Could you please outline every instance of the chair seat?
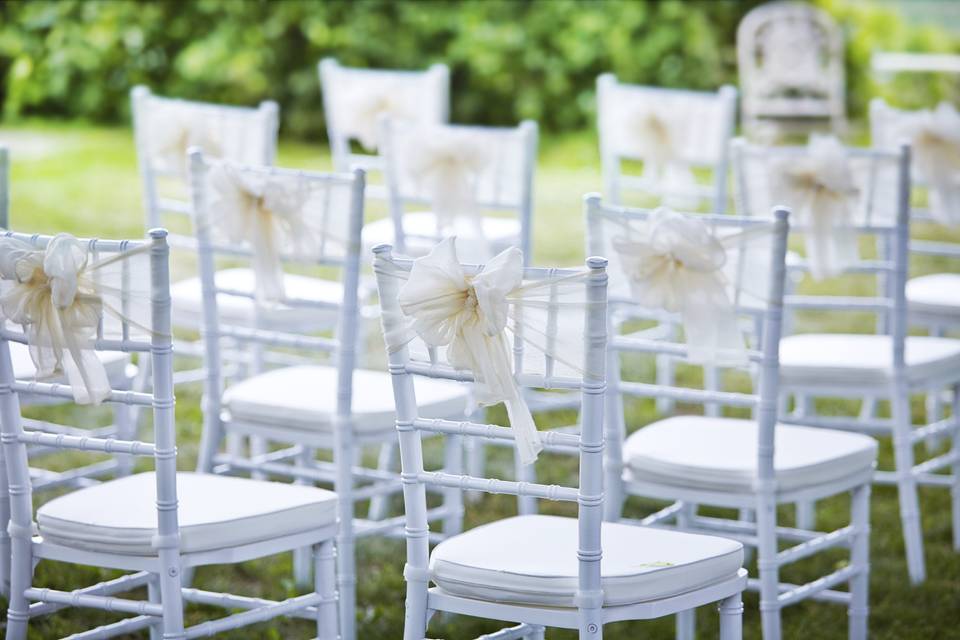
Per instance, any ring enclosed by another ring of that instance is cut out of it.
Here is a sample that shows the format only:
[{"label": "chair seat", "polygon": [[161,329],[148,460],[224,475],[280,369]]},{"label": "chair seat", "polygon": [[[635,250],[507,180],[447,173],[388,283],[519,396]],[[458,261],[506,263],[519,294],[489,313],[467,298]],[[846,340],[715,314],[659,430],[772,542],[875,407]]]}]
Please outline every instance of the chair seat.
[{"label": "chair seat", "polygon": [[[404,231],[406,235],[406,253],[410,255],[426,254],[441,238],[437,233],[437,224],[436,215],[431,212],[413,212],[404,214],[403,219]],[[521,231],[521,224],[516,218],[484,216],[482,224],[483,234],[493,249],[498,251],[519,243]],[[394,244],[394,226],[392,218],[386,218],[365,225],[363,231],[363,243],[365,247],[374,247],[380,244]],[[469,235],[475,231],[471,228],[467,228],[462,235]],[[470,223],[462,219],[457,221],[458,225]]]},{"label": "chair seat", "polygon": [[[685,487],[744,493],[752,493],[757,475],[757,422],[750,420],[696,416],[677,416],[655,422],[633,433],[624,444],[624,459],[631,477],[636,480]],[[873,438],[861,434],[817,428],[777,424],[774,464],[778,490],[791,490],[828,483],[870,469],[876,460],[877,444]]]},{"label": "chair seat", "polygon": [[[577,571],[578,521],[574,518],[540,515],[528,515],[508,518],[477,527],[441,542],[432,552],[430,563],[431,579],[441,590],[454,595],[481,600],[568,608],[573,607],[578,583]],[[735,577],[743,562],[742,543],[724,538],[654,529],[619,523],[603,522],[602,529],[601,583],[607,607],[655,600],[695,590]]]},{"label": "chair seat", "polygon": [[948,273],[941,273],[917,277],[909,280],[906,284],[906,295],[911,311],[928,315],[944,316],[948,320],[960,323],[960,274]]},{"label": "chair seat", "polygon": [[[312,487],[195,473],[177,473],[181,553],[189,553],[228,548],[308,531],[334,524],[337,516],[337,496],[334,492]],[[154,472],[133,475],[77,490],[44,504],[37,511],[38,531],[45,540],[74,548],[136,556],[156,555],[151,541],[157,533],[156,480]]]},{"label": "chair seat", "polygon": [[[223,397],[224,406],[230,413],[233,420],[268,425],[276,428],[312,431],[330,431],[336,411],[337,369],[329,366],[303,365],[272,370],[246,379],[229,387]],[[391,376],[386,372],[356,369],[353,376],[353,424],[356,432],[382,432],[394,429],[395,408]],[[421,416],[438,418],[464,415],[470,387],[462,383],[426,378],[415,378],[414,385]]]},{"label": "chair seat", "polygon": [[[171,285],[172,310],[172,322],[177,327],[201,328],[203,320],[203,298],[200,277],[192,277]],[[264,319],[272,329],[293,329],[305,327],[323,328],[333,326],[337,320],[337,308],[326,309],[281,306],[264,311]],[[284,274],[284,290],[287,297],[328,303],[338,305],[342,304],[343,292],[342,285],[338,282],[294,274]],[[255,305],[253,299],[232,295],[220,294],[217,301],[219,318],[224,324],[249,325],[254,321]],[[246,268],[235,268],[216,271],[216,285],[221,288],[247,292],[253,292],[255,285],[255,272]]]},{"label": "chair seat", "polygon": [[[9,342],[14,377],[19,380],[33,380],[36,375],[36,367],[30,355],[28,346],[21,343]],[[103,364],[109,380],[118,381],[127,377],[127,366],[130,362],[128,354],[118,351],[98,351],[97,355]],[[65,381],[65,378],[61,377],[58,381]]]},{"label": "chair seat", "polygon": [[[860,387],[890,383],[893,376],[893,357],[892,338],[882,335],[835,334],[799,334],[782,339],[780,348],[781,378],[786,385],[835,386],[850,386]],[[915,382],[945,376],[960,377],[960,340],[923,336],[908,336],[905,343],[905,358],[908,381]]]}]

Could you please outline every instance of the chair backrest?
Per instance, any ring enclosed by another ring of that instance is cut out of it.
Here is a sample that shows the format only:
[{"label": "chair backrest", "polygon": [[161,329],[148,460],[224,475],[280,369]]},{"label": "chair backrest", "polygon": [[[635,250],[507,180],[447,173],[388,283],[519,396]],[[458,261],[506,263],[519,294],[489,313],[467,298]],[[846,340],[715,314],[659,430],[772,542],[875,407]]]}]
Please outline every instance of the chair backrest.
[{"label": "chair backrest", "polygon": [[400,253],[406,250],[408,232],[403,225],[403,214],[411,207],[430,207],[439,222],[450,225],[426,236],[431,245],[447,235],[457,234],[463,237],[477,233],[483,213],[494,212],[513,213],[521,224],[520,248],[528,259],[531,247],[534,174],[537,160],[538,128],[534,121],[524,121],[516,127],[490,127],[438,124],[415,125],[385,118],[381,123],[382,150],[391,214],[395,228],[395,246]]},{"label": "chair backrest", "polygon": [[[185,219],[191,211],[186,188],[188,147],[200,146],[210,156],[253,165],[272,165],[275,159],[279,122],[279,107],[274,101],[264,101],[256,108],[229,106],[156,96],[146,86],[135,86],[131,92],[131,99],[135,142],[142,185],[147,228],[152,228],[164,222],[175,222],[171,215]],[[171,232],[170,245],[194,246],[191,239]]]},{"label": "chair backrest", "polygon": [[[779,207],[767,218],[623,208],[602,202],[597,194],[585,198],[589,253],[603,248],[610,257],[610,316],[650,316],[681,323],[685,329],[684,340],[662,332],[652,338],[646,331],[614,332],[609,339],[608,382],[608,410],[606,423],[608,452],[606,466],[609,483],[619,483],[622,466],[622,444],[626,438],[622,394],[697,404],[716,404],[754,411],[759,424],[760,478],[773,479],[773,430],[777,420],[778,360],[786,268],[785,261],[788,232],[788,210]],[[654,384],[621,379],[620,353],[670,357],[680,363],[700,368],[709,366],[746,372],[757,390],[749,392],[712,390],[690,386],[688,378]],[[715,357],[704,357],[711,336],[700,331],[696,323],[717,331]],[[640,251],[647,271],[639,272],[625,261]],[[670,268],[656,269],[664,260],[671,261]],[[739,342],[739,348],[731,349],[731,340]],[[702,260],[712,254],[709,265]]]},{"label": "chair backrest", "polygon": [[[351,174],[317,173],[259,166],[249,166],[205,157],[198,148],[190,151],[190,184],[203,299],[203,327],[206,373],[205,437],[215,437],[219,429],[220,404],[224,381],[221,366],[221,339],[263,350],[280,351],[294,349],[328,355],[338,368],[337,416],[350,416],[359,319],[358,294],[363,207],[364,173],[358,169]],[[320,269],[325,276],[337,273],[342,285],[342,299],[336,302],[309,297],[309,292],[287,292],[284,287],[284,270],[291,266]],[[217,261],[248,261],[254,269],[257,283],[253,290],[236,290],[216,282]],[[218,301],[230,297],[253,299],[254,317],[242,325],[226,323],[218,312]],[[305,313],[336,317],[336,336],[322,336],[320,323],[283,322],[283,314],[303,318]]]},{"label": "chair backrest", "polygon": [[[4,320],[0,333],[0,425],[11,500],[11,534],[31,537],[32,508],[27,446],[154,457],[156,470],[158,531],[161,553],[178,552],[178,535],[174,406],[167,232],[156,228],[146,241],[77,240],[64,234],[55,237],[4,232],[0,235],[0,268],[5,299]],[[61,402],[73,399],[86,404],[101,401],[153,409],[154,442],[144,442],[90,436],[84,424],[58,425],[32,420],[30,429],[23,429],[18,394]],[[133,352],[151,360],[153,388],[148,392],[112,389],[95,353],[102,351]],[[66,373],[68,384],[15,380],[9,342],[29,344],[39,372]],[[21,273],[32,268],[34,276],[29,280],[16,279],[17,264]],[[47,321],[56,315],[58,328],[52,331]],[[64,285],[76,274],[76,290]],[[61,298],[67,291],[73,294],[72,302]]]},{"label": "chair backrest", "polygon": [[[878,284],[874,296],[862,295],[866,289],[853,280],[839,286],[845,295],[789,295],[786,306],[791,310],[860,312],[876,314],[880,322],[878,328],[893,335],[895,361],[902,362],[903,340],[906,334],[906,309],[905,287],[909,264],[910,168],[911,149],[907,144],[896,149],[846,148],[844,166],[830,168],[834,175],[848,169],[853,185],[850,214],[846,220],[833,220],[828,216],[818,222],[826,227],[822,231],[837,237],[853,231],[854,251],[835,275],[851,276],[874,275]],[[793,209],[792,228],[802,234],[809,254],[812,237],[818,221],[817,201],[791,202],[778,186],[777,174],[789,166],[799,166],[810,157],[810,147],[764,147],[736,141],[733,154],[736,195],[739,211],[745,215],[762,215],[766,207],[782,204]],[[810,260],[789,265],[793,271],[811,271]],[[864,241],[872,243],[877,257],[873,258]]]},{"label": "chair backrest", "polygon": [[[388,337],[407,329],[409,320],[401,307],[400,295],[411,278],[414,261],[395,257],[389,245],[375,247],[374,262],[396,404],[405,502],[406,533],[408,539],[407,580],[427,582],[429,528],[425,491],[428,486],[456,488],[574,502],[579,503],[580,537],[579,546],[580,588],[584,596],[596,595],[600,587],[600,534],[603,500],[603,409],[606,338],[606,259],[589,258],[586,270],[529,268],[515,272],[518,282],[513,290],[487,297],[471,288],[476,279],[494,268],[511,249],[484,266],[451,264],[466,287],[460,301],[483,298],[503,312],[513,334],[513,379],[518,387],[580,390],[582,399],[580,435],[550,431],[540,432],[544,448],[558,447],[579,452],[579,487],[568,487],[425,471],[420,434],[471,435],[518,442],[518,424],[511,419],[512,427],[424,418],[419,413],[412,375],[473,382],[476,372],[450,366],[443,351],[429,348],[426,357]],[[513,264],[519,269],[523,258],[512,254]]]},{"label": "chair backrest", "polygon": [[[449,118],[450,76],[448,67],[443,64],[435,64],[423,71],[354,68],[341,66],[337,60],[325,57],[318,65],[328,135],[335,171],[345,172],[356,166],[369,171],[381,169],[376,151],[379,146],[379,119],[384,116],[425,124],[435,124],[447,122]],[[351,140],[359,143],[368,153],[353,153],[350,146]]]},{"label": "chair backrest", "polygon": [[[614,75],[608,73],[597,77],[597,120],[605,193],[611,202],[622,204],[630,192],[658,199],[658,203],[671,200],[692,202],[694,208],[705,204],[708,209],[724,213],[727,205],[727,175],[729,142],[735,131],[737,91],[733,86],[724,86],[715,92],[680,90],[620,83]],[[651,173],[651,165],[659,162],[673,164],[672,171],[686,171],[687,180],[673,186]],[[631,175],[624,169],[624,161],[639,161],[644,163],[644,176]],[[691,170],[709,170],[708,182],[697,180]],[[659,149],[649,138],[661,134],[666,149]]]},{"label": "chair backrest", "polygon": [[748,12],[738,26],[737,37],[738,68],[742,92],[741,106],[746,123],[757,117],[828,117],[842,121],[845,113],[844,97],[845,87],[843,35],[839,27],[827,13],[806,2],[782,1],[763,4]]}]

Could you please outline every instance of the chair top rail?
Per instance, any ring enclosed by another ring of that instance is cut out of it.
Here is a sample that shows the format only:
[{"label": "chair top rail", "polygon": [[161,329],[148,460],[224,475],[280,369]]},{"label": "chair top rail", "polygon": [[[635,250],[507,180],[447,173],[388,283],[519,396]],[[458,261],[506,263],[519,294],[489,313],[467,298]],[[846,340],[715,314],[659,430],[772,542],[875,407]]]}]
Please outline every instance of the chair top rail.
[{"label": "chair top rail", "polygon": [[[589,193],[583,199],[590,205],[594,204],[599,206],[590,206],[588,210],[590,215],[607,217],[624,218],[635,220],[645,220],[649,218],[652,209],[646,209],[614,204],[602,200],[602,196],[598,193]],[[706,213],[678,211],[678,213],[694,216],[705,223],[719,226],[742,227],[754,227],[767,225],[771,224],[771,219],[754,216],[745,216],[728,214]]]},{"label": "chair top rail", "polygon": [[[78,238],[78,241],[86,247],[88,251],[112,252],[119,253],[134,250],[148,246],[149,242],[141,240],[114,240],[94,238]],[[40,234],[27,234],[3,229],[2,236],[19,240],[26,242],[37,249],[45,249],[49,243],[55,236]]]},{"label": "chair top rail", "polygon": [[237,113],[254,114],[258,113],[265,109],[277,109],[279,104],[272,100],[266,100],[261,102],[256,106],[218,104],[175,97],[159,95],[154,93],[146,85],[136,85],[131,92],[135,98],[145,98],[154,101],[179,104],[202,110],[214,112],[232,111]]},{"label": "chair top rail", "polygon": [[[534,267],[524,267],[524,279],[556,278],[567,276],[582,275],[583,269],[576,268],[556,268]],[[412,269],[414,258],[400,257],[393,253],[393,247],[389,244],[379,244],[372,250],[382,258],[390,260],[394,265],[407,270]],[[462,263],[461,266],[467,275],[476,275],[484,265]]]},{"label": "chair top rail", "polygon": [[[140,341],[132,340],[106,339],[99,338],[91,341],[92,348],[97,351],[113,351],[143,353],[151,350],[152,346],[149,340]],[[30,343],[24,333],[4,327],[0,329],[0,338],[11,342],[15,342],[26,345]]]}]

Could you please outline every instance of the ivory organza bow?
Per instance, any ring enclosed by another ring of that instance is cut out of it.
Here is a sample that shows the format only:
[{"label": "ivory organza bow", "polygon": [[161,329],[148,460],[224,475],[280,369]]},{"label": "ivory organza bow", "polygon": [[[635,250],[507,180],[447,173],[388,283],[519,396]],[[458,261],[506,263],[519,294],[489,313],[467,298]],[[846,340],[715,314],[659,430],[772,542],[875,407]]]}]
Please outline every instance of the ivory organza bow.
[{"label": "ivory organza bow", "polygon": [[[474,372],[476,400],[480,405],[505,404],[511,426],[515,430],[517,451],[523,464],[533,463],[543,447],[531,414],[513,377],[510,346],[505,332],[509,314],[509,298],[521,289],[523,274],[522,252],[516,248],[509,248],[490,260],[479,274],[470,277],[465,274],[458,259],[454,237],[438,243],[429,254],[416,260],[406,282],[399,292],[399,305],[411,322],[411,328],[431,347],[446,347],[446,357],[452,367]],[[390,344],[388,335],[388,346],[394,350],[399,346]]]},{"label": "ivory organza bow", "polygon": [[260,301],[278,301],[284,297],[284,288],[282,255],[287,252],[306,256],[318,243],[315,232],[307,222],[303,210],[309,195],[308,187],[303,181],[244,170],[228,163],[214,165],[210,171],[209,182],[211,190],[209,209],[210,224],[221,231],[232,244],[250,243],[253,251],[252,265],[256,276],[256,295]]},{"label": "ivory organza bow", "polygon": [[836,137],[812,135],[808,143],[806,155],[779,162],[774,166],[773,186],[774,198],[793,208],[795,219],[804,232],[806,253],[811,275],[818,280],[837,275],[858,260],[859,254],[857,233],[855,224],[857,189],[845,149]]},{"label": "ivory organza bow", "polygon": [[344,131],[355,138],[367,149],[372,151],[377,150],[382,142],[380,138],[381,122],[384,117],[401,120],[412,119],[416,114],[411,112],[403,87],[397,84],[391,84],[375,86],[367,83],[357,83],[343,98],[339,112],[340,124]]},{"label": "ivory organza bow", "polygon": [[667,206],[687,207],[696,206],[696,199],[689,196],[695,184],[695,179],[690,169],[682,160],[680,153],[684,138],[684,128],[689,126],[685,109],[673,110],[667,105],[654,106],[644,105],[631,108],[622,106],[620,131],[624,138],[625,149],[644,160],[644,173],[648,181],[656,185],[663,195],[663,201]]},{"label": "ivory organza bow", "polygon": [[81,404],[99,404],[108,396],[111,388],[104,366],[91,346],[105,309],[122,318],[118,311],[105,302],[97,272],[135,253],[144,253],[145,247],[91,263],[88,253],[74,237],[68,234],[59,234],[51,240],[45,250],[39,250],[18,239],[6,237],[0,239],[0,277],[4,282],[0,305],[6,319],[23,327],[39,380],[65,374],[73,392],[74,400]]},{"label": "ivory organza bow", "polygon": [[223,146],[220,137],[211,129],[210,124],[198,110],[176,105],[163,107],[152,120],[149,133],[154,159],[166,170],[182,176],[186,174],[188,149],[199,146],[208,157],[223,157]]},{"label": "ivory organza bow", "polygon": [[478,238],[482,238],[481,220],[477,210],[477,183],[482,173],[491,162],[491,155],[488,147],[465,131],[454,131],[439,127],[419,128],[423,135],[417,142],[419,148],[408,153],[407,172],[416,184],[428,191],[433,211],[437,218],[441,233],[451,233],[458,218],[467,218],[476,228],[468,230],[476,233]]},{"label": "ivory organza bow", "polygon": [[917,167],[929,186],[929,201],[931,214],[941,223],[949,225],[960,225],[960,114],[952,104],[942,101],[935,110],[924,110],[905,118],[899,134],[906,137],[911,141]]},{"label": "ivory organza bow", "polygon": [[[690,362],[731,366],[746,364],[747,359],[743,334],[738,325],[736,310],[728,291],[728,281],[723,271],[728,259],[724,244],[703,221],[665,208],[658,208],[650,213],[645,225],[639,229],[630,228],[610,239],[630,288],[631,294],[636,304],[649,309],[660,309],[680,314],[683,322]],[[731,236],[726,242],[735,242],[737,237]]]}]

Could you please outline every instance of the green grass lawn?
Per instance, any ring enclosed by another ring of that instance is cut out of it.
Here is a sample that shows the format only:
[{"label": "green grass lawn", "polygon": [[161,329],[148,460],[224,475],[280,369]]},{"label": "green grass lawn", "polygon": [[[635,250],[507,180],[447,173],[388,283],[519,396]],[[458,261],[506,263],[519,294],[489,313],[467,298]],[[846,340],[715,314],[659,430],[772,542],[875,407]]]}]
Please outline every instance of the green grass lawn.
[{"label": "green grass lawn", "polygon": [[[131,132],[126,129],[30,121],[12,128],[0,128],[0,143],[11,147],[12,159],[10,226],[16,230],[47,233],[66,231],[85,236],[136,237],[143,235],[143,214]],[[921,492],[929,580],[914,588],[907,581],[895,491],[888,487],[874,487],[872,509],[870,624],[873,638],[960,638],[960,554],[951,548],[950,503],[947,491],[928,489]],[[599,162],[592,133],[543,140],[536,182],[535,259],[540,264],[577,264],[583,257],[582,194],[600,189]],[[366,640],[401,638],[403,618],[403,543],[395,540],[370,540],[359,544],[358,591],[359,638]],[[203,568],[197,573],[197,587],[274,598],[295,594],[288,556],[282,556],[236,566]],[[785,638],[816,640],[846,637],[846,614],[842,606],[807,602],[788,609],[784,615]],[[177,421],[181,469],[193,468],[201,427],[198,387],[178,388]],[[31,627],[31,638],[57,638],[114,619],[111,615],[75,609],[37,620]],[[77,588],[115,575],[111,572],[46,562],[37,567],[37,585],[61,588]],[[284,141],[280,146],[279,163],[285,166],[326,169],[330,166],[328,151],[323,146]],[[307,622],[283,620],[226,634],[222,638],[312,638],[313,629]],[[657,621],[608,625],[604,635],[613,640],[674,637],[672,618]],[[459,640],[494,630],[499,625],[474,619],[437,617],[429,637]],[[783,580],[798,583],[837,567],[846,554],[831,552],[786,568]],[[513,501],[503,497],[488,497],[468,507],[467,520],[470,526],[514,513]],[[847,523],[848,501],[840,497],[819,505],[818,527],[834,529]],[[569,484],[575,461],[548,457],[538,465],[543,480]],[[90,417],[76,415],[78,408],[31,409],[31,413],[51,419],[104,420],[103,408]],[[745,638],[760,638],[756,595],[746,595]],[[657,417],[649,401],[629,406],[629,425],[632,430]],[[717,637],[715,612],[705,609],[698,614],[700,638]],[[220,613],[216,609],[188,608],[188,624]],[[631,499],[627,515],[642,515],[656,506],[652,503]],[[849,323],[812,317],[806,327],[846,328]],[[507,459],[494,453],[490,464],[509,475]],[[568,505],[543,504],[545,512],[572,514]],[[889,442],[882,443],[881,464],[891,465]],[[917,270],[944,269],[944,263],[918,262]],[[541,417],[541,424],[559,423],[570,415]],[[571,632],[548,631],[549,639],[574,638]],[[917,231],[923,235],[943,234],[929,227]],[[783,521],[790,524],[793,515],[784,508]],[[834,407],[851,408],[849,403],[833,403]]]}]

